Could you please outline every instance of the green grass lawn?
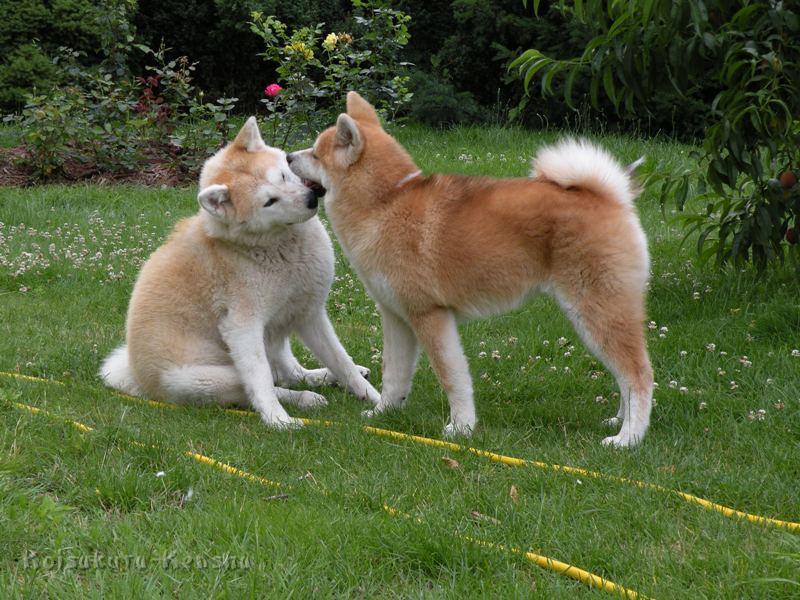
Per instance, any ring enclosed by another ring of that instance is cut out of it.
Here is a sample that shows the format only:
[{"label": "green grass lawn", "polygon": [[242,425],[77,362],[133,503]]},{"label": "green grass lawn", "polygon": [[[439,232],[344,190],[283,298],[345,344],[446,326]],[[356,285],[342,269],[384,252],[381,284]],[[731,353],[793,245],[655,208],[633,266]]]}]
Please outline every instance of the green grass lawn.
[{"label": "green grass lawn", "polygon": [[[0,581],[5,597],[312,597],[585,597],[604,594],[515,557],[468,543],[462,536],[530,549],[577,566],[655,598],[797,598],[800,535],[726,518],[668,495],[612,482],[492,463],[484,458],[370,436],[361,430],[363,403],[335,388],[325,389],[329,407],[299,415],[340,421],[344,425],[279,432],[265,429],[258,420],[208,409],[165,410],[121,399],[103,388],[95,373],[102,358],[122,340],[127,301],[140,263],[160,244],[177,218],[196,212],[195,190],[84,186],[46,186],[0,190],[0,370],[64,380],[65,387],[0,378]],[[603,420],[617,411],[613,378],[588,354],[552,301],[543,297],[510,314],[462,327],[462,337],[474,377],[479,424],[470,445],[515,456],[582,467],[680,489],[747,512],[800,521],[800,356],[800,287],[790,266],[758,279],[753,273],[698,266],[670,211],[663,215],[654,195],[644,194],[638,203],[653,257],[647,337],[658,384],[651,429],[642,446],[629,452],[602,447]],[[473,127],[440,132],[408,127],[397,132],[425,172],[450,171],[501,176],[524,175],[535,148],[556,135]],[[328,309],[346,348],[380,380],[381,321],[348,264],[340,257]],[[421,362],[407,410],[375,419],[376,426],[438,438],[448,413],[446,399],[425,359]],[[667,169],[690,167],[689,146],[608,136],[601,140],[626,162],[643,154]],[[183,456],[190,449],[287,486],[283,492],[226,474]],[[24,402],[93,426],[97,431],[85,434],[56,419],[17,411],[11,402]],[[385,502],[422,520],[393,518],[380,509]],[[102,556],[101,569],[74,560]],[[307,352],[297,349],[301,361],[312,364]],[[458,460],[454,469],[442,457]]]}]

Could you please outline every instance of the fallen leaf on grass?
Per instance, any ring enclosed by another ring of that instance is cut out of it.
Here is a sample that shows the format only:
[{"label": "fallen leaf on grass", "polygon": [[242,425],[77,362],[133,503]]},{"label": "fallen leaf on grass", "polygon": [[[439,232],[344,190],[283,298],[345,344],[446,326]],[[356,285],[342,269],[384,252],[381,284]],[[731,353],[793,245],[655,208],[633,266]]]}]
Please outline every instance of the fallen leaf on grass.
[{"label": "fallen leaf on grass", "polygon": [[495,525],[499,525],[502,523],[497,519],[488,515],[483,514],[477,511],[471,511],[470,518],[475,521],[480,522],[489,523]]},{"label": "fallen leaf on grass", "polygon": [[509,495],[512,501],[512,502],[517,503],[519,499],[518,496],[518,491],[516,485],[512,484],[509,491]]},{"label": "fallen leaf on grass", "polygon": [[285,500],[289,498],[289,494],[278,494],[276,495],[268,496],[263,500],[268,501]]},{"label": "fallen leaf on grass", "polygon": [[316,485],[317,483],[315,478],[313,474],[309,471],[308,471],[303,475],[297,478],[300,480],[306,480],[310,481]]},{"label": "fallen leaf on grass", "polygon": [[460,467],[460,463],[454,459],[445,456],[441,458],[442,462],[448,467],[452,469],[459,469]]}]

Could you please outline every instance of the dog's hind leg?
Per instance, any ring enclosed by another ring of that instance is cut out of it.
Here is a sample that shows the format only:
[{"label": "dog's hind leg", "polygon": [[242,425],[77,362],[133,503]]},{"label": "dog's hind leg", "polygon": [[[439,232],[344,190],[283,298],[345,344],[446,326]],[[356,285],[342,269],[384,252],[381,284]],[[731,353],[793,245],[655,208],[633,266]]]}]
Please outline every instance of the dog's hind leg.
[{"label": "dog's hind leg", "polygon": [[451,311],[444,309],[437,309],[424,315],[412,317],[412,324],[417,337],[426,351],[430,363],[446,392],[450,406],[450,420],[444,430],[444,437],[451,437],[457,434],[470,435],[475,426],[476,416],[473,395],[473,389],[469,366],[461,345],[455,317]]},{"label": "dog's hind leg", "polygon": [[[172,401],[180,404],[234,406],[248,407],[249,403],[237,372],[234,366],[202,365],[175,367],[161,376],[162,387]],[[327,403],[323,396],[309,391],[297,391],[275,386],[275,394],[278,400],[303,408],[324,407]]]},{"label": "dog's hind leg", "polygon": [[288,389],[276,386],[275,391],[277,397],[280,402],[292,404],[301,408],[313,408],[326,406],[327,402],[324,396],[307,390],[300,391]]},{"label": "dog's hind leg", "polygon": [[620,406],[616,418],[623,420],[619,434],[603,439],[604,444],[625,447],[635,445],[643,439],[649,425],[652,404],[653,374],[646,346],[642,322],[644,314],[643,295],[639,289],[598,289],[601,285],[595,283],[592,289],[583,289],[579,295],[570,293],[562,288],[556,295],[562,307],[586,345],[604,364],[616,378],[620,389]]},{"label": "dog's hind leg", "polygon": [[419,354],[419,344],[414,332],[408,324],[389,310],[379,305],[382,319],[383,337],[382,386],[380,401],[373,410],[365,412],[365,416],[371,416],[378,413],[402,407],[405,403],[412,387],[413,378]]},{"label": "dog's hind leg", "polygon": [[172,368],[163,373],[161,377],[161,388],[169,400],[182,404],[233,406],[245,406],[249,405],[244,389],[239,376],[233,365],[188,365]]},{"label": "dog's hind leg", "polygon": [[277,385],[288,386],[298,383],[303,383],[315,387],[335,383],[335,378],[328,368],[307,369],[302,366],[292,352],[289,337],[284,337],[267,341],[267,355],[273,371],[273,376]]}]

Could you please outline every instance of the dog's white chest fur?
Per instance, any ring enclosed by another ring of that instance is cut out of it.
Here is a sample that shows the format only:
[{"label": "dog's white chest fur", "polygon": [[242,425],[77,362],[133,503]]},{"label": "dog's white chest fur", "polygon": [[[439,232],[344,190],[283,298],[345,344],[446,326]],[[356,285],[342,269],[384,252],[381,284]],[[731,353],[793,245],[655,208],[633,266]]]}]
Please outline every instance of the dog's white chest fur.
[{"label": "dog's white chest fur", "polygon": [[333,280],[334,268],[334,257],[330,240],[319,219],[315,218],[305,223],[296,225],[260,245],[236,251],[243,278],[238,283],[251,292],[255,312],[265,315],[267,329],[283,329],[302,319],[307,312],[324,302]]}]

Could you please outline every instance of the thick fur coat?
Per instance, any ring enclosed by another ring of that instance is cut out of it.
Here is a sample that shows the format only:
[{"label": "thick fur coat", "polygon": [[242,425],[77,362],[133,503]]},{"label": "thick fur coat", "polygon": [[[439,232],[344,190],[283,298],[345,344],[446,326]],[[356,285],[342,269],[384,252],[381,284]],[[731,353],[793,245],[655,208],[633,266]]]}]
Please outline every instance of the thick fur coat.
[{"label": "thick fur coat", "polygon": [[[128,310],[126,344],[114,351],[103,364],[99,373],[108,385],[129,394],[142,395],[183,403],[252,405],[267,424],[278,426],[301,424],[288,415],[278,400],[308,408],[326,403],[320,394],[283,388],[300,382],[312,385],[339,382],[359,397],[378,403],[379,395],[364,377],[369,371],[354,364],[338,340],[325,311],[325,302],[334,276],[334,257],[331,242],[316,214],[317,198],[289,169],[284,152],[264,145],[254,118],[249,119],[234,141],[207,161],[200,176],[199,213],[178,223],[166,243],[149,258],[138,276]],[[302,367],[292,354],[288,336],[294,332],[327,368],[309,370]]]},{"label": "thick fur coat", "polygon": [[459,321],[500,313],[518,306],[536,292],[546,292],[556,299],[587,346],[616,377],[621,391],[620,411],[608,422],[622,425],[618,433],[603,440],[607,445],[628,446],[641,441],[648,427],[651,408],[653,377],[643,332],[644,296],[650,268],[647,243],[633,204],[636,192],[628,173],[606,151],[587,142],[570,140],[541,150],[534,159],[532,177],[504,179],[435,174],[425,178],[403,147],[384,131],[372,106],[354,92],[348,93],[346,114],[319,136],[312,148],[288,155],[290,166],[299,176],[326,187],[326,211],[345,252],[380,309],[384,333],[383,389],[375,413],[402,405],[408,396],[420,348],[425,350],[450,402],[450,419],[444,434],[469,433],[476,424],[472,382],[456,326]]}]

